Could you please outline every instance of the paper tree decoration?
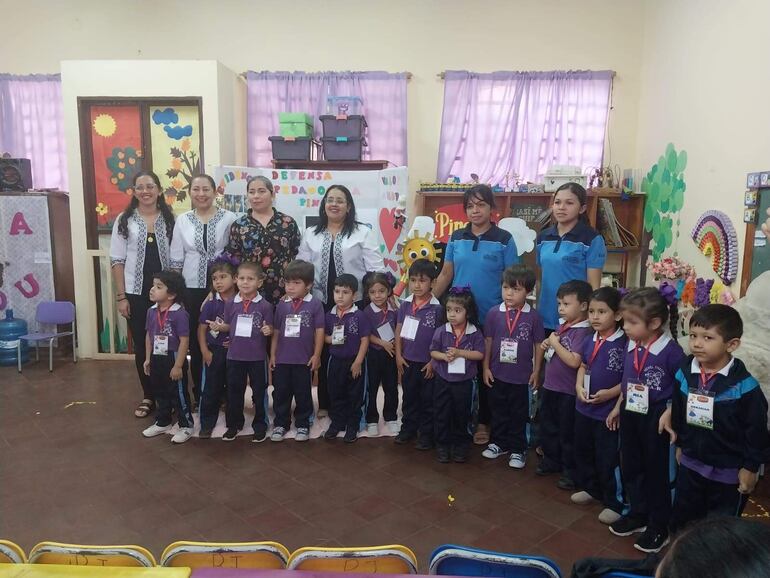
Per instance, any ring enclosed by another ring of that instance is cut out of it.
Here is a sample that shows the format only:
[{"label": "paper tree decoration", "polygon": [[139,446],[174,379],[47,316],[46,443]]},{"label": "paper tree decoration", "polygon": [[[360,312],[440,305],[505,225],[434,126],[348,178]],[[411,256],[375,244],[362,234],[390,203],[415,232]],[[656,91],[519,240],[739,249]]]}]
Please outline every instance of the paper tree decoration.
[{"label": "paper tree decoration", "polygon": [[721,211],[707,211],[700,217],[692,231],[692,238],[704,255],[711,258],[713,269],[724,282],[729,285],[735,280],[737,274],[738,254],[738,241],[737,234],[729,217]]}]

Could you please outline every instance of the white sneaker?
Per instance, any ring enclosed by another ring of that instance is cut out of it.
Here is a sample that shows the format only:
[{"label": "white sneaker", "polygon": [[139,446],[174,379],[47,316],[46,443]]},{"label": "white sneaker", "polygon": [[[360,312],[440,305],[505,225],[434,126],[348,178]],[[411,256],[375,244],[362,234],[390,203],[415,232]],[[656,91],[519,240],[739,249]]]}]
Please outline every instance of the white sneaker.
[{"label": "white sneaker", "polygon": [[525,468],[526,464],[526,454],[520,453],[512,453],[510,457],[508,465],[512,468],[520,470]]},{"label": "white sneaker", "polygon": [[386,425],[390,433],[396,435],[400,432],[401,427],[399,422],[397,421],[388,421],[387,420]]},{"label": "white sneaker", "polygon": [[281,442],[285,436],[286,432],[285,428],[279,426],[274,428],[270,438],[272,442]]},{"label": "white sneaker", "polygon": [[156,424],[154,424],[143,430],[142,435],[145,437],[149,438],[164,434],[170,431],[172,427],[171,425],[165,426],[159,426]]},{"label": "white sneaker", "polygon": [[309,440],[309,429],[307,428],[297,428],[297,432],[295,437],[295,441],[298,442],[304,442]]},{"label": "white sneaker", "polygon": [[578,491],[580,492],[573,493],[570,498],[572,503],[580,505],[587,505],[595,501],[593,497],[587,492],[583,491]]},{"label": "white sneaker", "polygon": [[377,437],[379,434],[378,424],[376,423],[368,423],[367,425],[366,432],[367,430],[367,435],[371,437]]},{"label": "white sneaker", "polygon": [[615,522],[621,518],[621,514],[620,514],[609,508],[604,508],[598,517],[599,521],[604,524],[609,525]]},{"label": "white sneaker", "polygon": [[496,459],[496,458],[509,453],[505,451],[496,444],[493,443],[488,445],[486,449],[482,452],[482,456],[489,459]]},{"label": "white sneaker", "polygon": [[181,444],[187,441],[192,437],[193,433],[193,429],[189,427],[180,428],[176,434],[172,437],[171,442],[175,444]]}]

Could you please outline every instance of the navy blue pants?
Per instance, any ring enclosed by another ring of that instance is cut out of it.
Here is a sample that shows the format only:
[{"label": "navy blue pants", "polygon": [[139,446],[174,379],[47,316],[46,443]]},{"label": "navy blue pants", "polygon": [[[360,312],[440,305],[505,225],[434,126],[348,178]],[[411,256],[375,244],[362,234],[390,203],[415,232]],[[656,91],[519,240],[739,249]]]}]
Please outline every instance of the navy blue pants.
[{"label": "navy blue pants", "polygon": [[397,421],[398,397],[397,370],[394,358],[388,355],[385,350],[370,348],[367,354],[366,363],[367,367],[368,395],[366,414],[366,423],[379,423],[379,414],[377,406],[377,395],[380,385],[382,385],[384,397],[383,417],[385,421]]},{"label": "navy blue pants", "polygon": [[505,451],[510,451],[516,453],[525,453],[527,449],[526,427],[529,421],[529,384],[514,384],[495,379],[492,389],[483,384],[479,384],[480,391],[487,390],[487,394],[491,411],[491,441]]},{"label": "navy blue pants", "polygon": [[313,404],[311,388],[311,370],[306,364],[276,364],[273,374],[273,408],[275,413],[274,426],[289,429],[291,425],[291,410],[292,400],[295,401],[294,419],[296,428],[310,428],[310,418],[313,413]]},{"label": "navy blue pants", "polygon": [[432,441],[434,434],[433,389],[433,378],[426,379],[420,369],[428,362],[407,361],[409,365],[404,370],[402,377],[403,400],[402,411],[402,421],[401,432],[407,435],[419,434],[421,438]]},{"label": "navy blue pants", "polygon": [[169,355],[152,355],[150,362],[150,373],[149,380],[156,403],[156,424],[160,426],[167,426],[172,424],[172,410],[177,412],[179,427],[193,427],[193,420],[188,389],[187,376],[188,365],[185,360],[182,370],[182,378],[178,380],[171,380],[170,373],[176,361],[176,352],[169,352]]},{"label": "navy blue pants", "polygon": [[433,403],[435,442],[441,446],[449,446],[461,448],[469,445],[472,440],[472,409],[474,393],[474,384],[472,379],[455,382],[448,381],[437,375],[433,378]]},{"label": "navy blue pants", "polygon": [[576,468],[576,476],[574,480],[578,488],[586,492],[605,506],[619,514],[623,514],[622,491],[619,463],[619,433],[608,429],[604,420],[594,419],[576,411],[574,432],[575,440],[574,448]]},{"label": "navy blue pants", "polygon": [[226,422],[228,428],[243,429],[245,421],[244,411],[244,398],[247,382],[247,378],[252,390],[252,398],[254,405],[255,414],[252,425],[255,432],[266,432],[267,428],[266,405],[266,386],[267,378],[265,361],[240,361],[227,359],[227,399]]},{"label": "navy blue pants", "polygon": [[552,469],[560,469],[565,476],[573,480],[575,476],[574,435],[575,405],[576,396],[543,388],[539,389],[543,399],[540,408],[540,442],[544,453],[543,466]]},{"label": "navy blue pants", "polygon": [[203,362],[201,379],[200,420],[202,430],[212,430],[215,426],[218,418],[221,402],[225,397],[227,362],[227,349],[221,345],[207,344],[212,354],[212,361],[208,366]]},{"label": "navy blue pants", "polygon": [[361,374],[357,378],[352,378],[351,369],[354,358],[348,359],[338,358],[330,354],[328,367],[327,382],[330,406],[329,413],[331,420],[331,427],[338,430],[352,430],[358,432],[360,428],[364,402],[364,395],[366,379],[366,364],[362,364]]}]

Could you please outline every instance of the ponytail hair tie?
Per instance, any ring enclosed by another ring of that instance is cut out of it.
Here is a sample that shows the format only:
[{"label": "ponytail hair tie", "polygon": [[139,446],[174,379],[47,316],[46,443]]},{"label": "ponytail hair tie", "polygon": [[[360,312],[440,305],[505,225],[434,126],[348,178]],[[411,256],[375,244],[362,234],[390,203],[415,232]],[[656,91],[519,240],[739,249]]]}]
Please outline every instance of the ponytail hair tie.
[{"label": "ponytail hair tie", "polygon": [[226,263],[236,268],[240,265],[240,260],[234,256],[226,252],[223,252],[210,262],[210,267],[219,263]]},{"label": "ponytail hair tie", "polygon": [[668,305],[670,307],[677,304],[677,288],[667,282],[663,282],[659,287],[659,291],[661,295]]},{"label": "ponytail hair tie", "polygon": [[454,286],[449,289],[448,294],[452,296],[460,296],[467,295],[471,294],[471,290],[470,286],[466,285],[467,286]]}]

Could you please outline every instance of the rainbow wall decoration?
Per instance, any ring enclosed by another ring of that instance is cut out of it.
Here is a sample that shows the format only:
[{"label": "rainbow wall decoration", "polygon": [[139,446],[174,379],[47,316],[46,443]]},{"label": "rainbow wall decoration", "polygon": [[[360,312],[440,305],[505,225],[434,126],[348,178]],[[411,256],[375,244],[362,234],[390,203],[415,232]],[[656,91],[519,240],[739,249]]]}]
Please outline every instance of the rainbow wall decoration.
[{"label": "rainbow wall decoration", "polygon": [[738,240],[736,231],[729,217],[721,211],[706,211],[698,220],[690,235],[703,254],[712,259],[712,268],[724,282],[729,285],[734,281],[737,275],[738,257]]}]

